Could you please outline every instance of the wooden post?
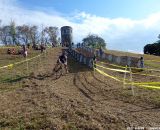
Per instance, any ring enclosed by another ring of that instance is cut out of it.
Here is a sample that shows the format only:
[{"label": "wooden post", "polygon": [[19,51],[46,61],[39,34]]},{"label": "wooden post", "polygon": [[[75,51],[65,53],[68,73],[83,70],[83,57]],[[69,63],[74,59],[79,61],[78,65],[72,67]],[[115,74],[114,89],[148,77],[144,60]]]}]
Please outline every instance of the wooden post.
[{"label": "wooden post", "polygon": [[130,70],[130,79],[131,85],[132,93],[133,97],[135,94],[134,90],[133,81],[132,73],[131,66],[129,70]]},{"label": "wooden post", "polygon": [[45,50],[45,59],[47,55],[47,47]]},{"label": "wooden post", "polygon": [[126,84],[125,80],[126,82],[126,77],[127,65],[126,65],[124,75],[123,82],[123,86],[124,90],[126,87],[125,84]]},{"label": "wooden post", "polygon": [[10,68],[11,70],[12,75],[11,80],[12,80],[11,84],[13,85],[14,75],[15,75],[14,70],[14,68],[12,67]]},{"label": "wooden post", "polygon": [[[105,83],[105,75],[103,75],[103,80]],[[103,65],[104,67],[104,62]]]},{"label": "wooden post", "polygon": [[93,61],[93,65],[94,73],[95,76],[95,70],[96,72],[95,67],[95,61]]},{"label": "wooden post", "polygon": [[40,67],[38,67],[40,71],[41,65],[41,56],[39,56],[39,62],[38,66]]},{"label": "wooden post", "polygon": [[27,56],[26,58],[26,62],[27,72],[27,76],[29,72],[29,64],[27,60]]}]

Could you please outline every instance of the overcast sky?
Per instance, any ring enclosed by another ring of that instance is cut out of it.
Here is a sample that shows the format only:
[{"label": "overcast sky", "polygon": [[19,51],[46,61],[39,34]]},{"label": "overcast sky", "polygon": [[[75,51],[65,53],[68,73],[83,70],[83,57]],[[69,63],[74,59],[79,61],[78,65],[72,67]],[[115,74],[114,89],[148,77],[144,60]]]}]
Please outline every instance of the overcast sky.
[{"label": "overcast sky", "polygon": [[61,27],[67,25],[72,26],[73,30],[74,42],[81,42],[82,39],[90,33],[97,34],[105,39],[107,43],[107,48],[110,49],[127,51],[136,52],[142,52],[145,44],[151,43],[158,40],[157,37],[160,32],[160,10],[159,6],[160,4],[160,0],[0,0],[0,18],[4,24],[8,24],[11,20],[15,21],[17,25],[26,24],[44,25],[49,26],[48,25]]}]

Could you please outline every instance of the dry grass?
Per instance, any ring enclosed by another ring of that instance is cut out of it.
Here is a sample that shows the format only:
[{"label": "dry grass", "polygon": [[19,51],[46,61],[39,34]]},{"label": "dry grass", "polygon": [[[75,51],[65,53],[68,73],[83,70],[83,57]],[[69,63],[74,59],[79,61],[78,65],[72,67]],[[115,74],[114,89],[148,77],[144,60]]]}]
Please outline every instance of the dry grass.
[{"label": "dry grass", "polygon": [[[0,69],[0,74],[1,72],[0,79],[0,92],[8,91],[13,90],[17,88],[21,87],[22,82],[21,81],[26,78],[31,74],[32,74],[40,69],[42,64],[45,62],[44,59],[45,55],[42,55],[42,56],[27,62],[26,62],[13,66],[13,67],[11,70],[10,68]],[[6,54],[7,49],[5,47],[4,49],[0,49],[0,66],[4,66],[10,64],[15,63],[26,60],[22,55],[10,55]],[[36,56],[40,54],[40,51],[35,51],[31,49],[30,48],[28,55],[28,59]],[[16,49],[18,50],[17,47]]]},{"label": "dry grass", "polygon": [[[47,130],[104,130],[108,129],[112,130],[124,130],[128,126],[132,125],[145,126],[151,126],[158,125],[160,122],[159,118],[160,114],[159,108],[160,104],[160,91],[139,88],[135,88],[136,95],[133,97],[130,89],[122,89],[122,84],[111,79],[103,76],[97,73],[94,76],[93,71],[80,64],[69,56],[69,60],[68,64],[70,73],[61,77],[60,79],[54,80],[50,77],[45,76],[50,73],[54,65],[61,50],[60,48],[54,48],[45,56],[44,54],[41,58],[41,62],[39,58],[29,62],[29,71],[27,71],[26,63],[15,67],[13,70],[1,70],[0,83],[0,128],[8,130],[8,129],[27,130],[38,130],[42,129]],[[148,81],[159,80],[156,78],[147,78],[143,76],[133,77],[138,81]],[[32,50],[30,54],[33,56],[40,53]],[[123,76],[123,74],[110,72],[113,75]],[[22,60],[18,58],[14,60],[13,58],[12,62]],[[2,55],[1,59],[3,59]]]},{"label": "dry grass", "polygon": [[127,56],[140,58],[142,55],[144,57],[145,65],[146,67],[151,68],[160,69],[160,56],[149,55],[145,54],[139,54],[127,52],[112,50],[106,50],[106,53],[112,54],[118,56]]}]

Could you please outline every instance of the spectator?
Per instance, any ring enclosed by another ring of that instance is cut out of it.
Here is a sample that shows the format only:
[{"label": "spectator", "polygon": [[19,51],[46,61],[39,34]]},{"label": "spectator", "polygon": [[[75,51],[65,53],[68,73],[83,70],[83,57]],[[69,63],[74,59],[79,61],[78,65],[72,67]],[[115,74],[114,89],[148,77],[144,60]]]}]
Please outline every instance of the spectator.
[{"label": "spectator", "polygon": [[99,50],[100,56],[102,59],[103,51],[102,47],[101,46]]},{"label": "spectator", "polygon": [[42,54],[45,49],[45,47],[43,43],[42,45],[41,43],[40,48]]},{"label": "spectator", "polygon": [[28,54],[27,49],[25,45],[22,45],[23,52],[23,56],[26,58]]},{"label": "spectator", "polygon": [[30,48],[30,44],[28,42],[27,46],[28,50]]},{"label": "spectator", "polygon": [[9,48],[8,47],[7,54],[11,54],[11,49]]},{"label": "spectator", "polygon": [[11,54],[14,55],[16,54],[16,50],[14,48],[11,50]]},{"label": "spectator", "polygon": [[144,68],[144,58],[142,57],[140,57],[140,68]]},{"label": "spectator", "polygon": [[94,52],[93,61],[93,67],[96,68],[96,64],[97,60],[96,55]]}]

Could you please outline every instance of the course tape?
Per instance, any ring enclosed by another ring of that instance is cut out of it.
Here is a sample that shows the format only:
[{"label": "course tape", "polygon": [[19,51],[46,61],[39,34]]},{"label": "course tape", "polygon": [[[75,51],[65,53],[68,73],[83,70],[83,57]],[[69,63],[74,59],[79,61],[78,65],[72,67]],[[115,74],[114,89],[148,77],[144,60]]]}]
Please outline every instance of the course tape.
[{"label": "course tape", "polygon": [[[106,68],[108,67],[101,66],[97,64],[96,65],[102,68],[115,71],[122,72],[130,73],[130,71],[129,71],[118,69]],[[159,78],[160,76],[147,74],[135,73],[131,73],[134,75],[140,75],[144,76],[157,77]],[[116,65],[115,65],[113,66],[118,66]],[[125,67],[124,67],[122,68],[127,68]],[[107,62],[106,64],[108,64]]]},{"label": "course tape", "polygon": [[12,69],[14,65],[17,65],[25,62],[30,61],[36,58],[41,56],[43,54],[39,54],[41,55],[38,55],[29,59],[28,59],[18,62],[11,64],[1,67],[0,68],[0,69],[4,69],[7,68]]},{"label": "course tape", "polygon": [[153,77],[160,77],[160,76],[147,74],[135,73],[131,73],[134,75],[140,75]]},{"label": "course tape", "polygon": [[[153,71],[160,72],[160,70],[154,69],[142,68],[130,67],[130,68],[138,70],[148,70]],[[109,65],[121,68],[123,68],[123,69],[127,67],[117,65],[104,62],[100,62],[100,63]]]},{"label": "course tape", "polygon": [[39,54],[41,55],[38,55],[29,59],[24,60],[19,62],[14,63],[14,65],[17,65],[25,62],[30,61],[36,58],[41,56],[43,54]]},{"label": "course tape", "polygon": [[98,64],[94,64],[97,66],[108,70],[120,72],[126,73],[124,72],[129,73],[131,72],[129,71],[118,69],[114,69],[105,67]]},{"label": "course tape", "polygon": [[14,64],[10,64],[2,67],[0,67],[0,69],[8,68],[12,69],[10,68],[13,68]]},{"label": "course tape", "polygon": [[122,82],[122,81],[117,78],[106,73],[96,68],[94,68],[95,70],[99,72],[99,73],[103,75],[111,78],[117,81]]},{"label": "course tape", "polygon": [[[145,82],[137,83],[139,82],[135,83],[137,82],[131,82],[129,83],[129,82],[124,84],[129,85],[133,85],[147,88],[156,89],[160,89],[160,82]],[[96,68],[94,68],[96,71],[103,75],[111,78],[119,82],[122,82],[123,84],[123,80],[121,80],[116,77],[110,75]],[[151,85],[159,85],[157,86],[149,86]]]},{"label": "course tape", "polygon": [[130,83],[124,83],[127,84],[140,85],[160,85],[160,82],[134,82]]},{"label": "course tape", "polygon": [[[100,62],[100,63],[110,65],[116,67],[123,68],[123,69],[129,66],[123,66],[112,64],[104,62]],[[131,67],[129,68],[140,70],[145,70],[145,69],[146,68],[139,68],[135,67]],[[148,70],[150,69],[146,69],[147,70]],[[159,71],[160,71],[160,70],[156,70]]]},{"label": "course tape", "polygon": [[154,86],[142,85],[136,85],[136,86],[140,87],[139,86],[144,88],[155,89],[160,89],[160,86]]}]

